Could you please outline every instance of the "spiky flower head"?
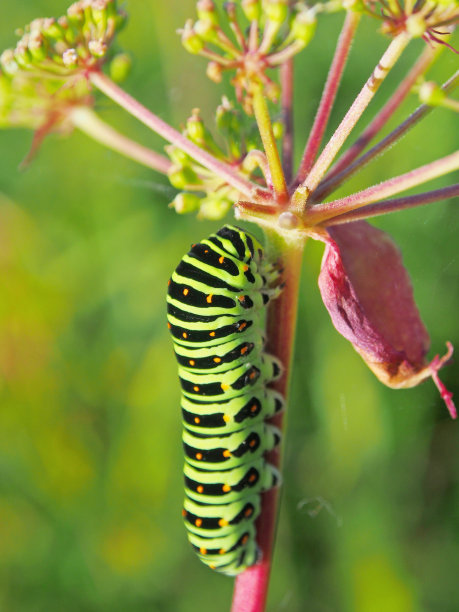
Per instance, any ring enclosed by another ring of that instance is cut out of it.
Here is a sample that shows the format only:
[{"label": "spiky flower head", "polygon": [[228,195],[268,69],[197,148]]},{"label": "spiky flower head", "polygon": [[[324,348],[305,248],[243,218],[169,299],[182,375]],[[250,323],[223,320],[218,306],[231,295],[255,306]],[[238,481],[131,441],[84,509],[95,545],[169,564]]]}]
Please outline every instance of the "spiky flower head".
[{"label": "spiky flower head", "polygon": [[456,51],[443,39],[450,34],[459,20],[459,0],[363,0],[364,10],[382,21],[382,32],[392,36],[405,32],[413,38],[421,38],[431,44],[443,44]]}]

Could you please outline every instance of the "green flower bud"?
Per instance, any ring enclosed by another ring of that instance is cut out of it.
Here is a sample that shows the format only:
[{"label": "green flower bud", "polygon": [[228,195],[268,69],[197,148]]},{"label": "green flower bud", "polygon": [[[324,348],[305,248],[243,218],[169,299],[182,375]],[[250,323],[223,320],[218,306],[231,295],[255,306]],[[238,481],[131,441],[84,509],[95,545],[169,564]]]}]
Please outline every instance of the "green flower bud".
[{"label": "green flower bud", "polygon": [[204,42],[194,29],[192,21],[188,20],[185,25],[182,31],[181,41],[183,45],[188,52],[192,54],[199,54],[204,47]]},{"label": "green flower bud", "polygon": [[33,59],[38,62],[43,61],[47,56],[47,52],[44,39],[40,31],[36,30],[37,31],[32,31],[28,37],[28,47]]},{"label": "green flower bud", "polygon": [[242,0],[241,6],[244,13],[246,17],[249,21],[259,21],[261,14],[261,5],[260,0]]},{"label": "green flower bud", "polygon": [[199,0],[196,6],[198,18],[203,21],[207,21],[214,25],[218,25],[218,15],[216,10],[215,3],[211,0]]},{"label": "green flower bud", "polygon": [[124,53],[120,53],[115,56],[110,63],[109,68],[110,77],[117,83],[123,82],[129,74],[132,66],[132,62],[131,58],[128,54]]},{"label": "green flower bud", "polygon": [[432,81],[429,81],[422,84],[419,89],[419,98],[421,102],[427,105],[432,106],[441,106],[446,96],[445,90],[444,92],[439,85]]},{"label": "green flower bud", "polygon": [[200,112],[197,108],[192,110],[192,116],[187,120],[186,125],[187,134],[188,138],[196,144],[201,146],[205,144],[206,136],[206,130],[202,120],[200,116]]},{"label": "green flower bud", "polygon": [[202,219],[219,220],[223,218],[229,211],[232,205],[232,201],[225,197],[210,196],[201,201],[198,218]]},{"label": "green flower bud", "polygon": [[284,132],[284,124],[280,121],[274,121],[272,124],[273,133],[275,138],[280,140],[283,136]]},{"label": "green flower bud", "polygon": [[195,194],[186,192],[181,192],[183,193],[179,193],[169,205],[170,208],[174,208],[178,214],[186,214],[192,212],[199,209],[201,201],[201,198]]},{"label": "green flower bud", "polygon": [[288,15],[289,10],[288,5],[288,0],[263,0],[263,10],[268,20],[274,22],[278,24],[282,24],[284,22]]},{"label": "green flower bud", "polygon": [[17,64],[22,68],[26,69],[30,69],[33,61],[33,58],[30,52],[26,43],[22,40],[20,40],[17,45],[14,51],[14,57]]},{"label": "green flower bud", "polygon": [[190,165],[193,161],[189,155],[182,150],[172,145],[168,145],[165,149],[170,158],[172,162],[178,166],[186,166]]},{"label": "green flower bud", "polygon": [[292,22],[291,29],[291,33],[294,38],[299,41],[305,46],[310,42],[314,35],[317,24],[316,16],[312,9],[299,11]]},{"label": "green flower bud", "polygon": [[199,178],[195,172],[189,167],[172,167],[168,173],[168,177],[171,184],[178,189],[182,190],[186,188],[191,185],[199,185],[201,182]]},{"label": "green flower bud", "polygon": [[198,20],[194,26],[194,30],[197,35],[203,40],[207,42],[214,42],[218,41],[218,37],[215,28],[214,24],[210,21],[206,20]]}]

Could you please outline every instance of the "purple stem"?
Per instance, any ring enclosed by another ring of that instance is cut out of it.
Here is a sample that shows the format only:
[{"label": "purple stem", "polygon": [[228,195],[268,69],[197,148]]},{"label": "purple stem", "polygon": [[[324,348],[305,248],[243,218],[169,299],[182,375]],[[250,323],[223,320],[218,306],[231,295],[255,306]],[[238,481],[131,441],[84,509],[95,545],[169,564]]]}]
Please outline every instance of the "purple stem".
[{"label": "purple stem", "polygon": [[459,150],[447,156],[404,174],[393,178],[351,195],[322,205],[310,207],[305,213],[304,220],[308,225],[314,225],[369,204],[411,188],[455,170],[459,169]]},{"label": "purple stem", "polygon": [[327,78],[320,102],[308,140],[303,155],[297,175],[296,184],[302,183],[311,169],[328,123],[329,118],[341,80],[356,29],[360,19],[360,14],[349,10],[346,16],[339,38],[331,66]]},{"label": "purple stem", "polygon": [[[407,119],[367,152],[338,174],[323,181],[311,196],[309,203],[316,203],[322,201],[348,178],[366,165],[372,160],[397,141],[408,131],[430,112],[437,107],[421,105]],[[447,92],[453,90],[459,82],[459,70],[450,79],[443,84],[442,89]]]},{"label": "purple stem", "polygon": [[387,122],[408,95],[416,81],[428,68],[435,58],[435,56],[438,52],[438,48],[433,48],[427,46],[415,64],[403,80],[395,92],[385,105],[357,140],[341,157],[327,175],[327,179],[333,177],[355,160]]},{"label": "purple stem", "polygon": [[323,225],[327,227],[378,216],[436,202],[459,196],[459,183],[450,186],[411,196],[408,196],[381,201],[347,213],[338,216],[326,221]]}]

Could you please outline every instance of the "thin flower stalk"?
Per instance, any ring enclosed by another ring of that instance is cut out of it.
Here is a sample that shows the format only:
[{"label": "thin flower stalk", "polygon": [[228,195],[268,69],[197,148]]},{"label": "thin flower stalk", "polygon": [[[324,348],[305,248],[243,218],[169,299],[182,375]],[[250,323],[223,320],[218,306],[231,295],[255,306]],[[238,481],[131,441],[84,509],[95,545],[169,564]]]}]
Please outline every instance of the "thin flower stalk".
[{"label": "thin flower stalk", "polygon": [[[428,114],[435,109],[435,107],[424,104],[416,109],[409,117],[373,147],[343,170],[330,178],[326,177],[311,197],[310,204],[320,202],[339,187],[344,181],[361,169],[399,140],[411,129],[416,125]],[[459,70],[449,79],[443,84],[442,89],[446,92],[452,91],[459,83]]]},{"label": "thin flower stalk", "polygon": [[304,182],[313,165],[325,132],[334,102],[342,77],[352,43],[361,16],[358,12],[349,11],[346,16],[338,41],[335,52],[325,85],[322,96],[314,121],[303,155],[299,168],[297,176],[297,184]]},{"label": "thin flower stalk", "polygon": [[339,159],[328,174],[327,179],[331,178],[347,167],[353,162],[380,131],[410,93],[418,78],[425,73],[436,58],[443,49],[439,46],[434,48],[426,46],[421,55],[417,61],[402,81],[392,96],[356,141]]},{"label": "thin flower stalk", "polygon": [[190,155],[194,159],[219,176],[245,196],[256,199],[258,195],[263,195],[262,190],[253,183],[236,173],[230,165],[216,158],[193,143],[150,111],[113,82],[110,78],[100,72],[95,71],[90,73],[89,77],[93,85],[148,127],[179,148]]},{"label": "thin flower stalk", "polygon": [[399,58],[409,42],[410,39],[404,32],[394,38],[369,78],[348,111],[301,186],[306,190],[306,196],[316,189],[335,157],[386,77]]},{"label": "thin flower stalk", "polygon": [[328,227],[379,216],[441,201],[459,196],[459,183],[446,187],[419,194],[386,200],[381,201],[338,216],[328,220],[323,223],[324,226]]},{"label": "thin flower stalk", "polygon": [[311,208],[305,213],[305,223],[314,225],[341,214],[346,213],[409,189],[459,169],[459,150],[449,155],[414,170],[393,178],[351,195],[322,205]]},{"label": "thin flower stalk", "polygon": [[278,200],[283,203],[287,201],[288,197],[288,191],[286,182],[280,159],[279,153],[273,131],[271,119],[265,97],[261,88],[256,88],[253,94],[253,104],[254,112],[267,159],[274,191]]},{"label": "thin flower stalk", "polygon": [[101,144],[143,165],[163,174],[167,174],[171,166],[170,160],[164,156],[138,143],[123,135],[99,118],[97,114],[89,107],[81,106],[71,111],[69,118],[72,124],[81,131]]},{"label": "thin flower stalk", "polygon": [[287,184],[292,180],[294,143],[293,136],[293,87],[294,61],[291,57],[281,68],[280,72],[281,88],[281,108],[284,131],[282,142],[282,163]]}]

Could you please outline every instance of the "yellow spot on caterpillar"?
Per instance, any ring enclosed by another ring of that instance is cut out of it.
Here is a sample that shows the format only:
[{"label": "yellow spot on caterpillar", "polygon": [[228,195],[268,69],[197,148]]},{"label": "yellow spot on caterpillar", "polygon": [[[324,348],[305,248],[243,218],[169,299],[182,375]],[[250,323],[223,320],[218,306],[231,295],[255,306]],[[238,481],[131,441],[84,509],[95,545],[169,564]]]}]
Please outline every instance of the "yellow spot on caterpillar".
[{"label": "yellow spot on caterpillar", "polygon": [[193,366],[195,365],[195,361],[193,360],[189,360],[189,365]]},{"label": "yellow spot on caterpillar", "polygon": [[248,265],[244,265],[243,267],[243,271],[245,272],[248,271],[249,267]]},{"label": "yellow spot on caterpillar", "polygon": [[252,440],[249,445],[253,448],[256,444],[256,440]]},{"label": "yellow spot on caterpillar", "polygon": [[199,527],[202,525],[202,519],[198,518],[197,518],[195,522],[195,524],[198,528]]},{"label": "yellow spot on caterpillar", "polygon": [[187,337],[188,339],[188,334],[185,332],[183,332],[182,337],[186,339]]},{"label": "yellow spot on caterpillar", "polygon": [[195,417],[194,420],[195,423],[197,424],[201,423],[199,422],[201,421],[199,417]]},{"label": "yellow spot on caterpillar", "polygon": [[171,283],[171,279],[169,279],[168,281],[168,285],[169,287]]},{"label": "yellow spot on caterpillar", "polygon": [[257,475],[253,474],[249,477],[249,482],[254,482],[256,480],[256,476]]},{"label": "yellow spot on caterpillar", "polygon": [[223,457],[227,458],[231,457],[231,452],[229,450],[225,450],[224,452],[223,450]]},{"label": "yellow spot on caterpillar", "polygon": [[207,554],[207,549],[203,547],[200,548],[200,553],[203,555]]},{"label": "yellow spot on caterpillar", "polygon": [[213,295],[214,294],[209,294],[206,298],[207,303],[211,304],[212,303]]},{"label": "yellow spot on caterpillar", "polygon": [[202,460],[203,456],[202,453],[198,452],[197,454],[196,452],[196,459],[198,460]]},{"label": "yellow spot on caterpillar", "polygon": [[256,412],[258,407],[257,406],[256,404],[253,404],[250,409],[250,410],[252,413]]},{"label": "yellow spot on caterpillar", "polygon": [[184,509],[182,509],[182,516],[185,517],[187,516],[187,511]]},{"label": "yellow spot on caterpillar", "polygon": [[240,355],[244,355],[247,352],[248,348],[247,346],[243,347],[242,346],[240,353],[242,354]]},{"label": "yellow spot on caterpillar", "polygon": [[250,517],[252,514],[252,508],[248,508],[245,512],[244,514],[246,517]]},{"label": "yellow spot on caterpillar", "polygon": [[194,386],[193,389],[195,392],[199,392],[199,386]]},{"label": "yellow spot on caterpillar", "polygon": [[215,331],[212,331],[212,333],[211,331],[209,335],[212,337],[215,337],[216,333]]},{"label": "yellow spot on caterpillar", "polygon": [[172,324],[168,323],[167,324],[168,329],[171,329],[171,325]]},{"label": "yellow spot on caterpillar", "polygon": [[223,419],[226,423],[230,422],[231,418],[229,415],[223,415]]},{"label": "yellow spot on caterpillar", "polygon": [[226,383],[221,383],[221,387],[223,391],[226,391],[230,389],[230,385],[229,385]]},{"label": "yellow spot on caterpillar", "polygon": [[231,486],[226,484],[222,486],[222,488],[223,492],[227,492],[231,491]]},{"label": "yellow spot on caterpillar", "polygon": [[243,294],[242,296],[238,296],[238,299],[241,303],[245,301],[245,297]]},{"label": "yellow spot on caterpillar", "polygon": [[189,289],[187,288],[186,287],[183,291],[183,295],[187,296],[189,293]]},{"label": "yellow spot on caterpillar", "polygon": [[242,544],[245,545],[247,543],[248,539],[248,535],[244,535],[244,537],[242,539]]},{"label": "yellow spot on caterpillar", "polygon": [[220,555],[222,555],[226,553],[226,550],[224,549],[220,549],[219,552]]},{"label": "yellow spot on caterpillar", "polygon": [[227,526],[229,524],[227,520],[222,518],[222,519],[219,520],[218,525],[221,527]]},{"label": "yellow spot on caterpillar", "polygon": [[197,488],[197,492],[199,493],[203,493],[204,489],[205,488],[201,485],[200,484]]},{"label": "yellow spot on caterpillar", "polygon": [[206,254],[210,253],[209,252],[209,250],[207,249],[203,252]]},{"label": "yellow spot on caterpillar", "polygon": [[250,380],[253,380],[256,375],[256,372],[254,371],[252,371],[249,376]]},{"label": "yellow spot on caterpillar", "polygon": [[248,323],[244,322],[240,325],[239,330],[239,331],[243,331],[247,326],[247,324]]},{"label": "yellow spot on caterpillar", "polygon": [[209,564],[208,567],[213,570],[217,569],[216,568],[216,566],[212,564]]},{"label": "yellow spot on caterpillar", "polygon": [[225,257],[221,256],[218,261],[219,261],[220,264],[223,264],[224,262],[224,258]]},{"label": "yellow spot on caterpillar", "polygon": [[220,363],[222,360],[221,358],[217,357],[216,357],[212,360],[216,363]]}]

